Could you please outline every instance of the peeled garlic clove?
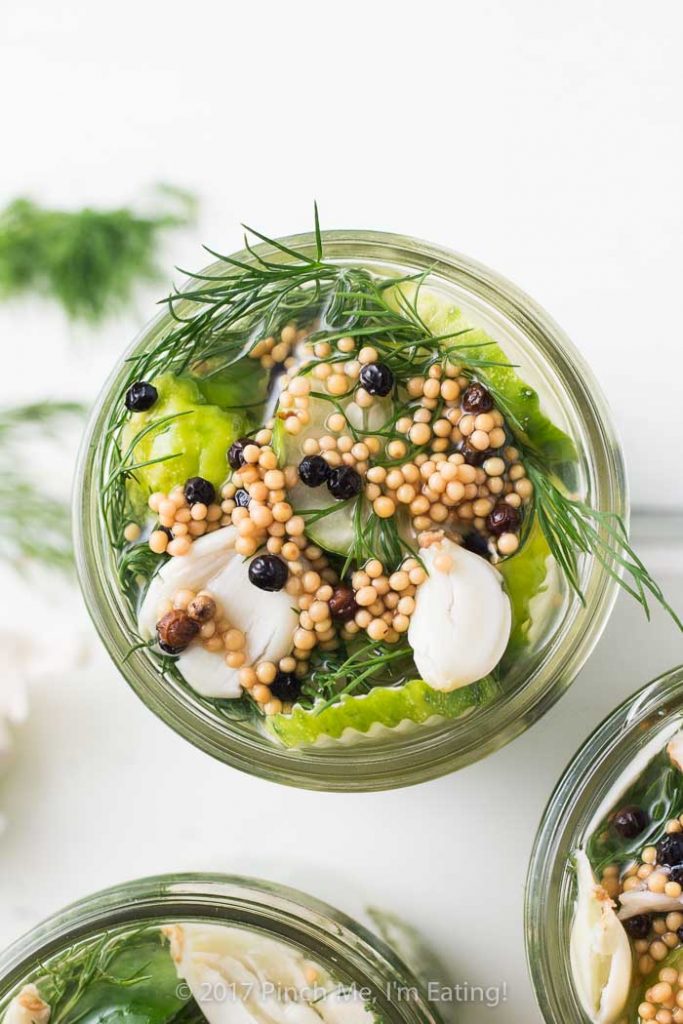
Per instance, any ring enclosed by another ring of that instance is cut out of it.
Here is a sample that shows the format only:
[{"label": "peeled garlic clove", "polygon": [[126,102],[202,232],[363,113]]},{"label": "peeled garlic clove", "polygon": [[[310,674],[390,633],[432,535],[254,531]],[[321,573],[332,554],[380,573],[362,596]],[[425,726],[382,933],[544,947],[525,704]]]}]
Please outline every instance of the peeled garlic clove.
[{"label": "peeled garlic clove", "polygon": [[[261,661],[277,662],[290,653],[293,635],[298,625],[298,617],[291,597],[286,591],[266,592],[252,585],[248,576],[249,562],[234,552],[234,543],[237,535],[235,527],[225,527],[194,541],[188,555],[171,559],[163,565],[151,582],[139,613],[138,628],[143,639],[155,636],[159,608],[166,601],[171,601],[180,589],[207,590],[216,598],[230,624],[245,634],[246,665],[254,665]],[[199,642],[194,642],[178,656],[177,667],[187,682],[201,696],[220,698],[236,698],[242,694],[238,670],[228,667],[221,652],[207,651]]]},{"label": "peeled garlic clove", "polygon": [[483,558],[444,537],[420,550],[420,556],[429,574],[428,579],[417,588],[415,610],[411,618],[408,637],[420,675],[432,688],[447,691],[468,685],[485,677],[499,662],[505,651],[511,631],[511,610],[509,600],[503,589],[503,579],[494,567]]},{"label": "peeled garlic clove", "polygon": [[[209,1024],[273,1024],[277,1021],[288,1024],[370,1024],[374,1018],[360,997],[339,999],[339,988],[325,971],[314,965],[297,950],[266,936],[227,925],[169,925],[163,929],[169,940],[178,976],[185,981]],[[296,992],[300,998],[292,999],[291,992]]]},{"label": "peeled garlic clove", "polygon": [[21,990],[9,1003],[2,1019],[2,1024],[48,1024],[51,1011],[50,1006],[43,1000],[34,984],[27,984]]},{"label": "peeled garlic clove", "polygon": [[596,881],[588,857],[583,849],[575,852],[578,891],[576,907],[570,941],[570,961],[576,991],[586,1013],[594,1024],[613,1024],[623,1011],[629,996],[632,973],[632,955],[628,937],[614,910],[614,904],[606,892]]},{"label": "peeled garlic clove", "polygon": [[620,908],[617,915],[621,921],[641,914],[664,913],[681,910],[683,906],[683,897],[677,898],[670,897],[662,893],[654,893],[646,887],[642,889],[625,892],[619,896]]}]

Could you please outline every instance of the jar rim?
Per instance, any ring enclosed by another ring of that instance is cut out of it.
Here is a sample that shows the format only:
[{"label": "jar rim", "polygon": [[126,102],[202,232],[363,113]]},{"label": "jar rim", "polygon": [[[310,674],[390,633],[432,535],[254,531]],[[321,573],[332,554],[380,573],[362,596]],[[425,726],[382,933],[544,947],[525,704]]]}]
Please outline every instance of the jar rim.
[{"label": "jar rim", "polygon": [[[671,669],[646,684],[618,705],[586,738],[561,775],[544,810],[532,848],[525,886],[525,934],[527,963],[538,1004],[545,1020],[550,1024],[558,1020],[584,1019],[571,979],[569,964],[569,931],[573,915],[571,855],[606,811],[605,802],[615,784],[640,751],[659,734],[677,724],[683,727],[683,664]],[[566,971],[557,971],[560,963],[568,965]]]},{"label": "jar rim", "polygon": [[[384,745],[368,742],[291,750],[237,728],[234,723],[219,723],[194,701],[184,700],[150,672],[141,651],[130,652],[130,635],[117,613],[117,597],[106,552],[102,551],[95,485],[99,444],[113,402],[118,399],[125,360],[162,326],[164,312],[143,328],[112,372],[97,401],[81,447],[74,489],[74,527],[78,573],[88,609],[108,652],[139,697],[171,727],[212,756],[252,774],[302,788],[343,791],[397,788],[441,776],[487,755],[517,736],[548,710],[575,678],[600,636],[617,596],[617,583],[592,555],[586,556],[585,608],[574,594],[569,611],[521,686],[504,693],[491,706],[478,709],[472,721],[463,718],[440,727],[410,731]],[[627,519],[627,498],[623,459],[605,401],[587,365],[558,325],[523,291],[485,266],[439,246],[397,234],[369,231],[323,230],[322,239],[332,259],[427,268],[443,287],[460,287],[518,326],[539,359],[550,365],[588,440],[581,448],[596,507]],[[280,243],[298,252],[314,253],[317,236],[306,232],[281,239]],[[277,251],[264,242],[253,249],[258,256],[273,256]],[[242,261],[254,259],[245,249],[233,258]]]},{"label": "jar rim", "polygon": [[[348,976],[359,989],[370,988],[377,996],[378,1010],[403,1024],[442,1024],[440,1017],[428,1000],[422,983],[397,954],[383,940],[354,919],[326,903],[296,889],[260,879],[221,873],[188,872],[153,876],[137,879],[92,893],[67,906],[16,940],[0,956],[0,1004],[44,961],[75,944],[108,929],[159,922],[204,921],[255,930],[301,949],[333,973]],[[402,999],[401,992],[411,994]]]}]

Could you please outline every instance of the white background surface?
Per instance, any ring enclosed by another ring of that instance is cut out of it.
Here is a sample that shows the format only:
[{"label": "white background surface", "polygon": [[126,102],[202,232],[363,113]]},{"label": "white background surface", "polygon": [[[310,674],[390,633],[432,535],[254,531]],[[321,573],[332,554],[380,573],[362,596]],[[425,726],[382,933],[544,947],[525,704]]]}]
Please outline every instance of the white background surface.
[{"label": "white background surface", "polygon": [[[508,275],[545,305],[588,357],[611,400],[629,460],[635,501],[677,508],[683,499],[680,451],[682,354],[679,280],[683,247],[680,4],[671,2],[588,2],[373,3],[150,3],[121,0],[115,5],[27,0],[3,11],[0,38],[3,153],[0,162],[0,202],[22,193],[56,204],[125,203],[154,181],[165,180],[195,189],[203,202],[199,226],[168,241],[164,264],[200,265],[200,240],[227,252],[240,245],[240,219],[278,235],[309,228],[315,196],[326,227],[374,227],[422,236],[470,254]],[[143,873],[180,869],[245,871],[298,885],[354,913],[365,901],[387,906],[419,925],[443,955],[452,981],[508,985],[508,1000],[497,1010],[462,1006],[463,1022],[538,1020],[522,959],[522,881],[537,819],[558,773],[585,734],[623,695],[680,659],[680,640],[660,616],[650,628],[622,601],[593,660],[566,698],[524,738],[482,764],[416,790],[364,797],[330,796],[283,790],[216,765],[171,734],[130,694],[102,654],[68,677],[48,673],[32,690],[32,715],[0,799],[10,824],[0,839],[0,942],[8,941],[62,904],[92,889]],[[67,327],[55,309],[21,302],[0,308],[3,361],[0,402],[53,394],[91,396],[166,284],[140,297],[139,312],[96,333]],[[28,629],[46,621],[37,589],[21,589],[11,604]],[[91,635],[78,609],[66,628],[73,634]],[[675,604],[683,604],[682,583],[668,580]]]}]

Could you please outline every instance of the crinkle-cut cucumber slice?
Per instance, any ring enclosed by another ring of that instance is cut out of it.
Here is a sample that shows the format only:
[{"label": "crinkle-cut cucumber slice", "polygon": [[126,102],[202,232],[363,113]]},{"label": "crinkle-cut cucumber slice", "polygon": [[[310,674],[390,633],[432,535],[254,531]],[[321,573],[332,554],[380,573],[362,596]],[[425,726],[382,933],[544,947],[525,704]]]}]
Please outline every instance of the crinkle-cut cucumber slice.
[{"label": "crinkle-cut cucumber slice", "polygon": [[446,719],[456,719],[469,710],[489,704],[498,692],[498,685],[490,676],[481,681],[451,692],[436,691],[421,679],[412,680],[398,687],[377,687],[364,695],[342,697],[339,703],[332,705],[317,713],[315,709],[308,710],[296,705],[290,714],[279,714],[267,720],[267,727],[286,747],[298,747],[312,745],[322,738],[340,739],[345,730],[350,729],[365,735],[375,724],[391,729],[406,721],[421,724],[436,716]]},{"label": "crinkle-cut cucumber slice", "polygon": [[[543,456],[556,463],[575,460],[577,456],[575,445],[571,438],[551,421],[543,411],[538,392],[520,378],[513,367],[502,365],[485,368],[484,374],[494,390],[500,394],[522,428],[522,439]],[[417,309],[424,323],[437,337],[472,327],[465,336],[444,341],[443,345],[463,343],[469,347],[465,350],[469,356],[493,361],[508,362],[508,357],[501,347],[483,330],[474,326],[454,304],[426,288],[421,288],[417,300]],[[405,282],[398,286],[411,300],[415,297],[416,284]],[[400,304],[392,294],[393,288],[384,292],[387,300],[399,310]]]},{"label": "crinkle-cut cucumber slice", "polygon": [[235,410],[227,411],[208,403],[194,380],[165,373],[152,381],[158,392],[158,399],[149,410],[131,414],[122,431],[120,446],[124,452],[143,430],[158,421],[163,421],[158,429],[151,429],[136,443],[131,457],[136,464],[143,463],[128,482],[128,491],[132,502],[144,503],[152,491],[168,492],[175,486],[184,484],[189,477],[200,476],[209,480],[218,490],[228,474],[226,452],[232,442],[248,429],[249,422],[245,413]]}]

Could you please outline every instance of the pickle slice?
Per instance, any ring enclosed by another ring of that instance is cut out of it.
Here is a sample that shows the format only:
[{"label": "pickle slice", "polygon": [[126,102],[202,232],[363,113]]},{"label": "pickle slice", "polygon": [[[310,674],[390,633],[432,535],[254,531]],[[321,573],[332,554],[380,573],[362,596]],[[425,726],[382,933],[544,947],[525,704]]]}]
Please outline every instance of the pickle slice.
[{"label": "pickle slice", "polygon": [[389,729],[396,728],[404,722],[421,724],[434,717],[454,719],[473,709],[489,704],[498,693],[498,685],[490,676],[482,680],[469,686],[448,692],[434,690],[421,679],[412,680],[398,687],[376,687],[367,694],[355,696],[343,696],[339,702],[318,712],[295,706],[291,714],[278,714],[267,720],[267,729],[287,747],[311,746],[323,738],[340,739],[347,728],[365,735],[375,724]]},{"label": "pickle slice", "polygon": [[141,465],[129,481],[128,491],[133,503],[144,502],[152,491],[168,492],[194,475],[208,479],[218,490],[228,474],[227,449],[236,438],[247,431],[249,424],[246,414],[239,411],[226,411],[207,402],[196,382],[191,379],[165,374],[153,380],[158,392],[158,399],[149,411],[133,413],[125,424],[121,438],[121,447],[124,452],[145,428],[158,421],[162,421],[158,430],[151,429],[135,444],[132,456],[134,462]]},{"label": "pickle slice", "polygon": [[[289,492],[289,500],[297,513],[309,513],[306,517],[306,532],[311,541],[325,550],[345,556],[353,544],[355,539],[354,516],[356,501],[340,502],[332,497],[326,485],[311,488],[299,482]],[[272,444],[281,466],[288,464],[298,465],[304,456],[303,444],[305,440],[319,437],[327,433],[326,422],[335,407],[323,399],[311,398],[308,409],[310,420],[305,431],[298,435],[288,434],[281,419],[276,419],[273,435]],[[389,399],[378,401],[368,410],[363,410],[347,399],[340,403],[358,430],[381,428],[391,414],[391,403]],[[311,512],[333,509],[329,513],[318,518]]]},{"label": "pickle slice", "polygon": [[534,621],[534,613],[531,606],[533,600],[544,591],[548,572],[548,561],[550,550],[546,539],[535,519],[524,543],[519,552],[501,561],[497,566],[505,582],[505,589],[512,605],[512,629],[505,656],[507,658],[528,642],[528,635]]}]

